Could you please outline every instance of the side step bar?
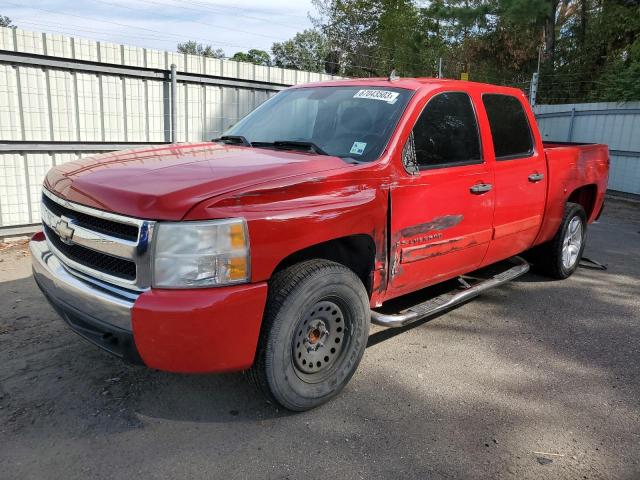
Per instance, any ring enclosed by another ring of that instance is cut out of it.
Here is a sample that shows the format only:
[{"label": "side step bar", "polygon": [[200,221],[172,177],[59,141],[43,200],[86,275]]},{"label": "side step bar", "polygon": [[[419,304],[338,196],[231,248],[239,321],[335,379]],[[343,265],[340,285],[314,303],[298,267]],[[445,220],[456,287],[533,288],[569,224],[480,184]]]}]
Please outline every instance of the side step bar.
[{"label": "side step bar", "polygon": [[394,328],[402,327],[438,313],[477,296],[487,290],[498,286],[514,279],[528,272],[530,264],[520,257],[514,257],[510,259],[518,263],[507,270],[493,276],[487,280],[483,280],[461,291],[449,292],[426,301],[410,307],[398,313],[386,314],[371,310],[371,322],[381,326]]}]

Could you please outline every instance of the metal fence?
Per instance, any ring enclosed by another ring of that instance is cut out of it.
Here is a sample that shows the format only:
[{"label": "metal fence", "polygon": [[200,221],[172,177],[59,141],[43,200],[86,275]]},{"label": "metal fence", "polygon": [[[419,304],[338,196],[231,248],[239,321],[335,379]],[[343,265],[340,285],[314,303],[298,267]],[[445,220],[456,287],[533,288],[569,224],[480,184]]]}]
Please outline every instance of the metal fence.
[{"label": "metal fence", "polygon": [[102,42],[80,38],[0,27],[0,236],[20,233],[39,221],[40,185],[47,170],[53,166],[99,152],[153,144],[208,140],[216,136],[278,91],[293,84],[333,79],[330,75],[286,69]]},{"label": "metal fence", "polygon": [[543,139],[550,141],[604,143],[609,146],[611,162],[609,184],[611,190],[640,195],[640,102],[628,102],[624,103],[595,103],[548,105],[539,105],[534,108]]}]

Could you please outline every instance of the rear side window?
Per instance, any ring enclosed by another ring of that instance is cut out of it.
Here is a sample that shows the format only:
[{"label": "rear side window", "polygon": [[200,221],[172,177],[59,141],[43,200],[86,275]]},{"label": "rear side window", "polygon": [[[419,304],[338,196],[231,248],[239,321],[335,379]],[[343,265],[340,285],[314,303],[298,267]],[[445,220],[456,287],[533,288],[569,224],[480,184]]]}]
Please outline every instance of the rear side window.
[{"label": "rear side window", "polygon": [[493,94],[486,94],[482,96],[485,109],[487,113],[493,140],[495,156],[497,160],[505,160],[528,157],[533,154],[533,143],[531,130],[522,104],[517,98],[509,95]]},{"label": "rear side window", "polygon": [[446,92],[433,97],[427,104],[413,129],[413,139],[415,147],[415,159],[419,168],[431,168],[435,167],[477,163],[481,162],[480,144],[476,117],[471,100],[467,94],[462,92]]}]

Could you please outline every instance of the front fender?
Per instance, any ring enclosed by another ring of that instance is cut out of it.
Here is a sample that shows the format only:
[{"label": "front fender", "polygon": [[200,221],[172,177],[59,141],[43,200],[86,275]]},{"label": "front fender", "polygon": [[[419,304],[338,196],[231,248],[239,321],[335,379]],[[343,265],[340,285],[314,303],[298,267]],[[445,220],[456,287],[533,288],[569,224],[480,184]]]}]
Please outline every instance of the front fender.
[{"label": "front fender", "polygon": [[251,282],[258,282],[268,280],[279,263],[290,255],[317,244],[351,235],[364,234],[374,239],[376,250],[375,270],[383,268],[386,263],[386,220],[388,200],[388,189],[381,187],[380,180],[376,176],[356,177],[357,171],[347,175],[327,178],[320,177],[300,184],[289,185],[285,182],[254,190],[236,193],[207,205],[199,205],[188,214],[185,220],[243,217],[248,221],[251,249]]}]

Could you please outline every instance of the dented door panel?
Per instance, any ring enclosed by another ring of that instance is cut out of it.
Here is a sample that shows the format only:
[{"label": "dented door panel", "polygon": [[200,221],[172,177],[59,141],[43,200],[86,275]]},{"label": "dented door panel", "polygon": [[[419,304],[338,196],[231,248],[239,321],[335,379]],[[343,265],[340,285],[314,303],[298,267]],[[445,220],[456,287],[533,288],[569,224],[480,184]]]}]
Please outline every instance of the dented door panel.
[{"label": "dented door panel", "polygon": [[456,276],[474,269],[481,263],[492,236],[492,224],[494,204],[494,191],[490,190],[480,195],[471,193],[471,187],[477,184],[493,184],[493,173],[486,163],[422,171],[419,176],[405,178],[391,190],[391,233],[390,278],[387,298],[391,298]]}]

